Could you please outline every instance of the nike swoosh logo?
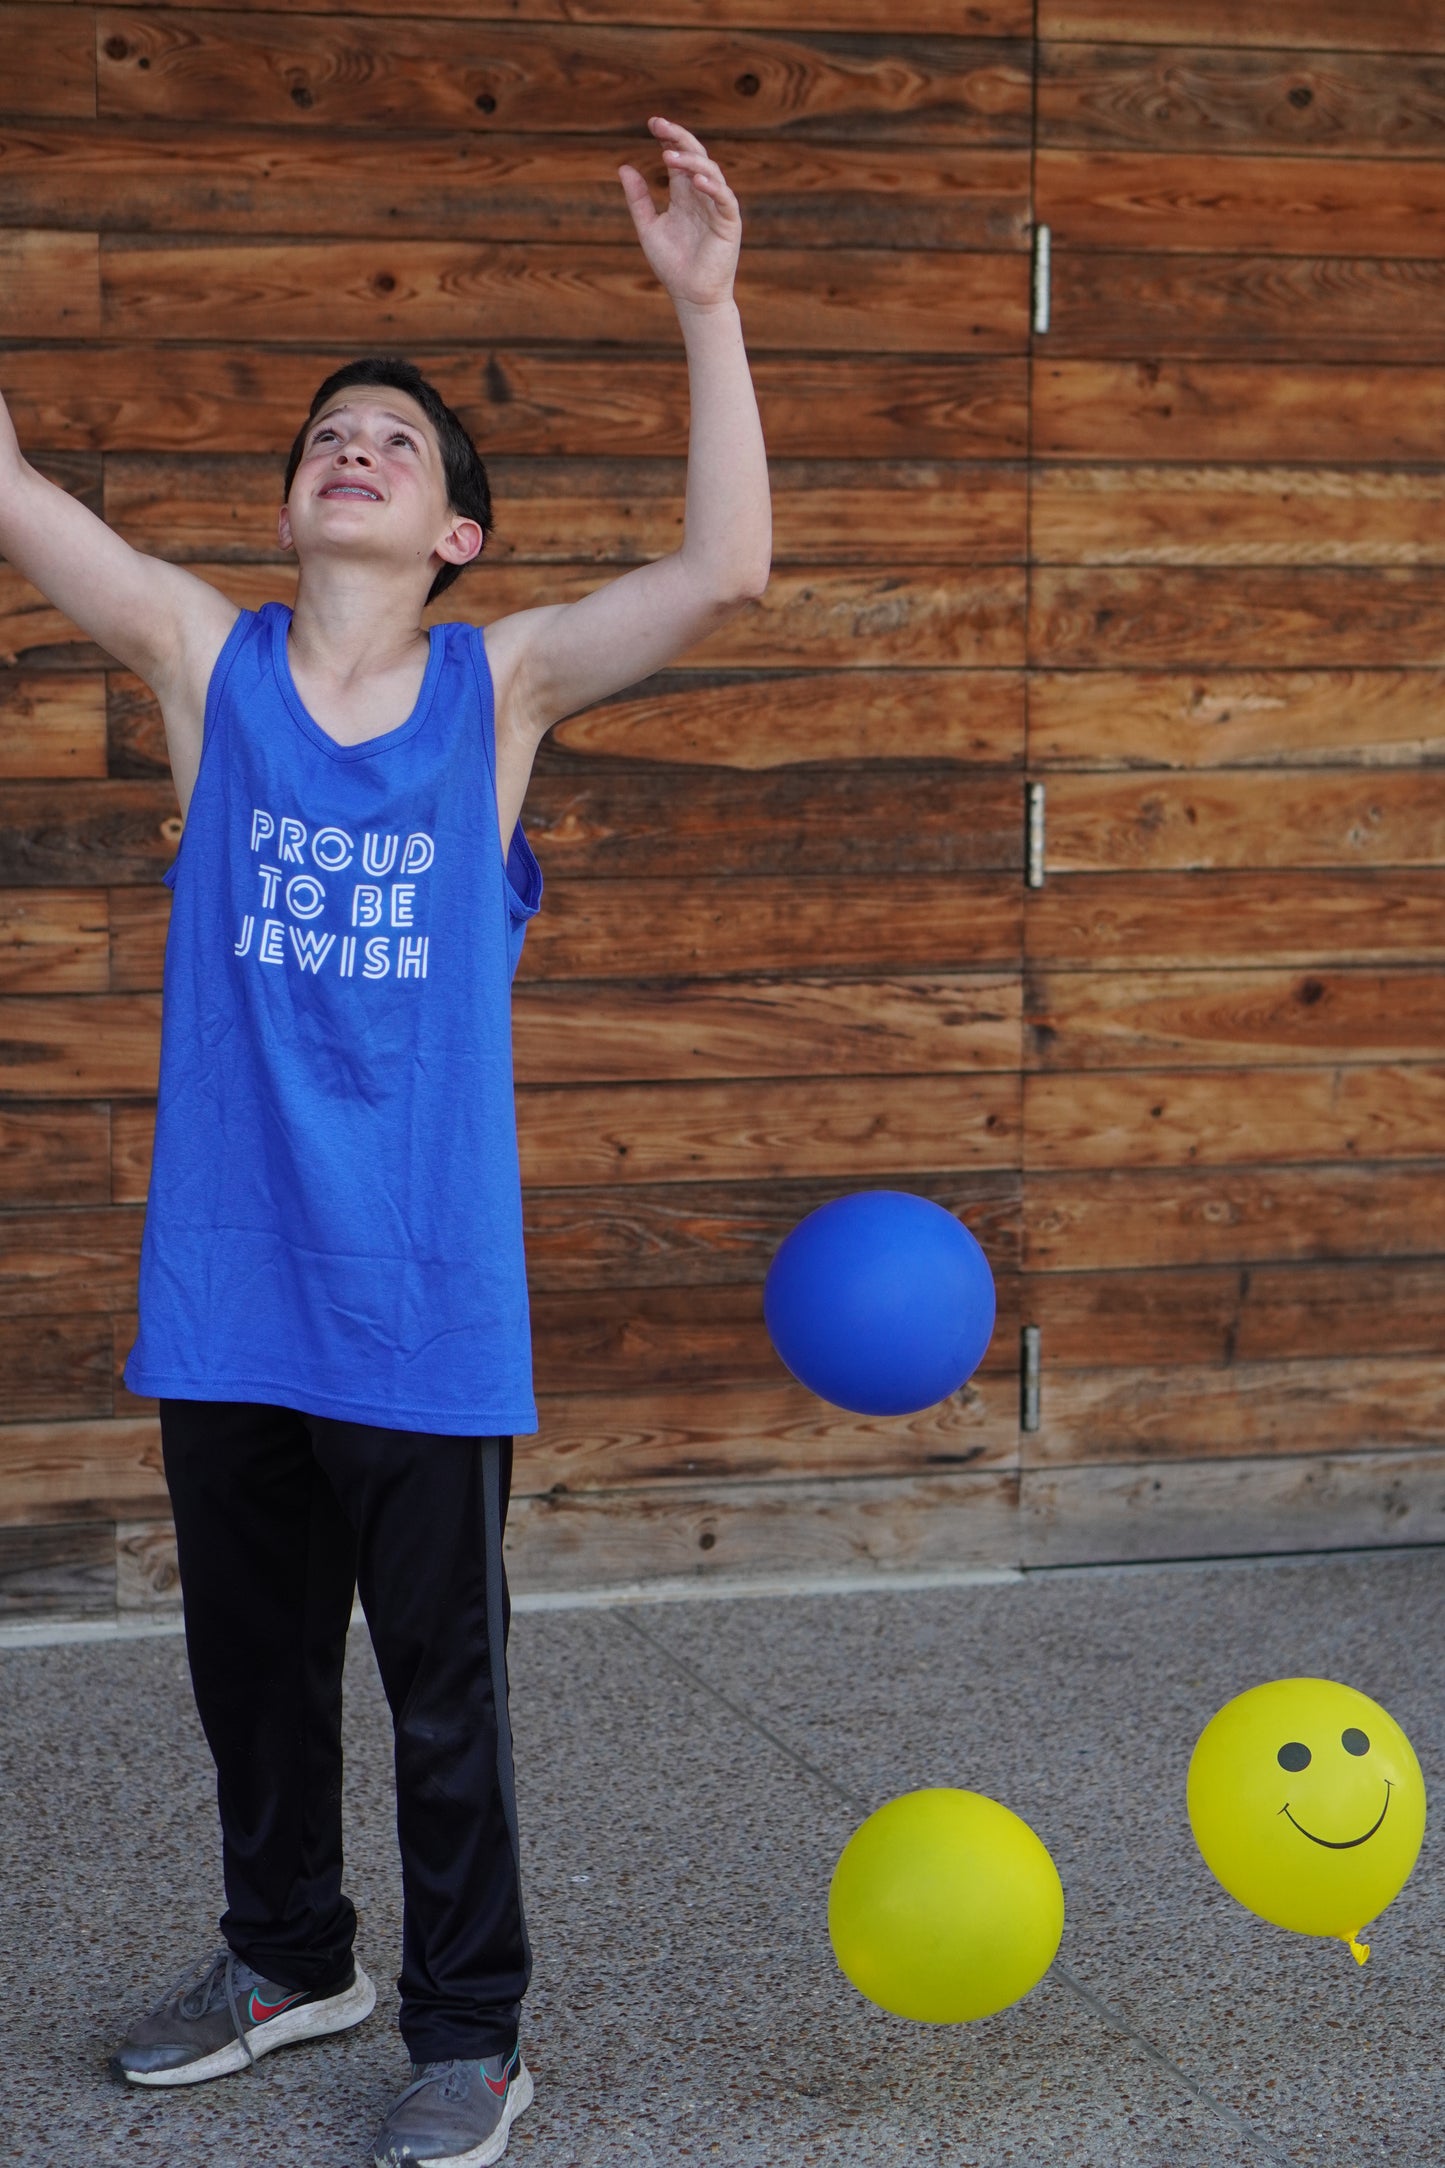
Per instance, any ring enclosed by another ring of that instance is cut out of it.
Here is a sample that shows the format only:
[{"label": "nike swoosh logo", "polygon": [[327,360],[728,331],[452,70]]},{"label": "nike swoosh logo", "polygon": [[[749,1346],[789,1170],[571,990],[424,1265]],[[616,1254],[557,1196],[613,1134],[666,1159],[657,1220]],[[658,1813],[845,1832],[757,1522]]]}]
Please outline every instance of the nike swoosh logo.
[{"label": "nike swoosh logo", "polygon": [[273,2004],[264,2004],[253,1990],[250,2002],[250,2013],[253,2023],[258,2025],[264,2023],[294,2003],[303,1998],[305,1991],[295,1991]]}]

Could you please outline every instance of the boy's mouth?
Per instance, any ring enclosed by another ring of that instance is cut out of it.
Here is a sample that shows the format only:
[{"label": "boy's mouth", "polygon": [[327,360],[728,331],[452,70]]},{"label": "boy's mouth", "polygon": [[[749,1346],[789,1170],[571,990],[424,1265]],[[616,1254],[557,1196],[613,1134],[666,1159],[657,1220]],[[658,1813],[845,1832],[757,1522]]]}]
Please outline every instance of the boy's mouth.
[{"label": "boy's mouth", "polygon": [[371,501],[380,501],[380,493],[366,485],[353,483],[337,483],[325,486],[318,494],[322,498],[337,496],[349,496],[358,497]]}]

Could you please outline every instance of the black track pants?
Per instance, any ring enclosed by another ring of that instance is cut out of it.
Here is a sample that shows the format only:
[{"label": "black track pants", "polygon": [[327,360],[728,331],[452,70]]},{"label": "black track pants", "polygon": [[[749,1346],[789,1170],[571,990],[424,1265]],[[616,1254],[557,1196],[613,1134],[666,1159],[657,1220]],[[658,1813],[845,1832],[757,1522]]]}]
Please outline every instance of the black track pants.
[{"label": "black track pants", "polygon": [[521,1903],[504,1656],[508,1604],[500,1554],[513,1440],[424,1434],[338,1421],[267,1404],[162,1399],[160,1409],[166,1475],[175,1512],[188,1653],[200,1718],[217,1765],[227,1907],[220,1926],[231,1949],[264,1976],[292,1988],[319,1989],[346,1977],[357,1916],[342,1889],[340,1689],[348,1621],[358,1583],[392,1717],[404,1905],[400,2032],[414,2062],[480,2057],[512,2047],[531,1966]]}]

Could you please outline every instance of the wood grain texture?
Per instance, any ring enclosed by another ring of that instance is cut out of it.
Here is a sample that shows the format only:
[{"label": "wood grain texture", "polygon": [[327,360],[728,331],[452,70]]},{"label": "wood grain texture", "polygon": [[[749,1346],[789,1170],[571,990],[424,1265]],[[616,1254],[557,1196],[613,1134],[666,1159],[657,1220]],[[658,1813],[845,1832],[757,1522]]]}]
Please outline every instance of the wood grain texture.
[{"label": "wood grain texture", "polygon": [[1431,565],[1445,562],[1445,474],[1359,468],[1094,464],[1041,466],[1030,479],[1031,552],[1038,562],[1066,564],[1237,565]]},{"label": "wood grain texture", "polygon": [[1433,866],[1445,855],[1445,772],[1356,768],[1344,770],[1196,770],[1184,775],[1054,774],[1048,784],[1047,864],[1063,872],[1270,867]]},{"label": "wood grain texture", "polygon": [[1161,358],[1152,354],[1145,358],[1035,362],[1032,374],[1034,453],[1038,459],[1145,459],[1358,462],[1436,461],[1445,431],[1445,379],[1438,367],[1393,364]]},{"label": "wood grain texture", "polygon": [[[773,563],[939,564],[953,552],[964,563],[1022,562],[1028,513],[1025,470],[1016,463],[772,461]],[[580,461],[503,459],[488,463],[494,513],[483,562],[634,564],[676,549],[682,542],[686,463],[653,459]],[[274,456],[166,457],[142,454],[106,457],[105,518],[133,547],[176,561],[283,561],[276,534],[281,482]]]},{"label": "wood grain texture", "polygon": [[60,12],[48,5],[0,5],[0,48],[4,64],[3,104],[8,115],[93,118],[96,111],[96,61],[92,14],[88,8],[76,7]]},{"label": "wood grain texture", "polygon": [[1181,44],[1219,45],[1226,48],[1268,46],[1288,49],[1312,45],[1331,50],[1395,51],[1422,56],[1437,52],[1445,26],[1440,0],[1392,0],[1386,9],[1373,0],[1277,0],[1265,11],[1252,0],[1038,0],[1037,33],[1043,39],[1158,45]]},{"label": "wood grain texture", "polygon": [[508,1574],[514,1593],[651,1581],[704,1580],[710,1575],[797,1575],[1014,1563],[1017,1555],[1018,1475],[1004,1470],[925,1477],[841,1478],[819,1483],[684,1485],[514,1497],[508,1517]]},{"label": "wood grain texture", "polygon": [[[701,27],[734,26],[763,29],[836,31],[893,29],[898,13],[891,0],[308,0],[307,14],[410,16],[539,24]],[[909,28],[919,33],[944,32],[956,37],[1027,38],[1033,34],[1032,0],[909,0]],[[214,0],[210,13],[275,13],[263,0]],[[148,10],[189,5],[189,0],[135,0]],[[1407,0],[1412,7],[1425,0]]]},{"label": "wood grain texture", "polygon": [[[1045,1373],[1167,1365],[1210,1366],[1217,1372],[1235,1363],[1330,1362],[1346,1357],[1429,1356],[1438,1353],[1440,1308],[1445,1295],[1445,1258],[1414,1260],[1039,1274],[1027,1282],[1027,1316],[1040,1330]],[[1204,1395],[1217,1411],[1230,1380],[1216,1375]]]},{"label": "wood grain texture", "polygon": [[1445,1541],[1445,1453],[1427,1448],[1415,1452],[1347,1453],[1274,1459],[1149,1463],[1112,1469],[1089,1466],[1029,1471],[1020,1480],[1020,1549],[1025,1564],[1037,1566],[1282,1553]]},{"label": "wood grain texture", "polygon": [[113,1525],[107,1521],[56,1527],[7,1528],[0,1532],[0,1615],[62,1614],[67,1617],[84,1617],[111,1612],[116,1602],[116,1567]]},{"label": "wood grain texture", "polygon": [[[1016,1076],[905,1078],[789,1080],[519,1088],[516,1105],[522,1178],[529,1191],[589,1184],[630,1190],[635,1184],[807,1179],[895,1184],[924,1167],[1011,1170],[1020,1155],[1019,1088]],[[113,1202],[144,1204],[151,1162],[155,1107],[118,1100],[111,1109]],[[45,1201],[46,1161],[28,1177],[39,1188],[18,1191],[16,1202]],[[970,1208],[993,1197],[993,1174],[970,1178]],[[1016,1237],[1001,1223],[997,1238],[1010,1243]]]},{"label": "wood grain texture", "polygon": [[1129,1271],[1176,1266],[1424,1258],[1440,1255],[1445,1168],[1437,1161],[1406,1166],[1341,1166],[1320,1168],[1121,1170],[1116,1172],[1056,1173],[1025,1186],[1023,1269],[1032,1272]]},{"label": "wood grain texture", "polygon": [[0,888],[0,994],[108,991],[110,938],[108,900],[103,891]]},{"label": "wood grain texture", "polygon": [[[1024,660],[1024,574],[1021,567],[974,568],[962,574],[942,566],[887,572],[867,567],[784,569],[774,575],[764,598],[679,660],[681,668],[743,668],[1016,667]],[[79,636],[79,628],[15,573],[0,565],[0,665],[74,667],[79,659],[100,667],[113,660]],[[601,585],[595,567],[531,567],[500,564],[447,591],[439,617],[483,625],[515,609],[573,600]],[[204,564],[190,568],[243,607],[258,608],[266,600],[294,601],[295,575],[291,565]]]},{"label": "wood grain texture", "polygon": [[1318,873],[1294,869],[1278,872],[1059,876],[1028,898],[1026,929],[1029,954],[1043,963],[1071,967],[1129,970],[1151,967],[1256,964],[1262,955],[1283,967],[1380,962],[1418,965],[1445,962],[1445,877],[1438,870]]},{"label": "wood grain texture", "polygon": [[99,240],[94,233],[33,230],[0,230],[0,338],[35,340],[58,338],[94,339],[101,331]]},{"label": "wood grain texture", "polygon": [[1189,567],[1183,568],[1038,569],[1030,585],[1030,650],[1033,661],[1046,667],[1243,668],[1363,668],[1445,664],[1445,578],[1433,568],[1306,569]]},{"label": "wood grain texture", "polygon": [[[780,1242],[806,1213],[837,1196],[874,1185],[861,1171],[840,1169],[828,1176],[800,1179],[792,1175],[747,1181],[680,1181],[550,1189],[524,1183],[524,1209],[530,1285],[536,1294],[594,1290],[598,1285],[685,1288],[761,1282]],[[1018,1176],[1012,1170],[959,1172],[914,1167],[906,1187],[962,1216],[1001,1274],[1018,1269]]]},{"label": "wood grain texture", "polygon": [[170,1512],[165,1488],[158,1419],[152,1415],[108,1420],[0,1423],[0,1524],[11,1526],[80,1523]]},{"label": "wood grain texture", "polygon": [[1023,1079],[1024,1165],[1031,1172],[1057,1168],[1098,1169],[1425,1159],[1438,1155],[1445,1130],[1445,1067],[1432,1064],[1382,1064],[1301,1070],[1253,1069],[1036,1074]]},{"label": "wood grain texture", "polygon": [[157,1089],[161,1004],[157,994],[8,996],[0,1013],[0,1096],[87,1098],[154,1097]]},{"label": "wood grain texture", "polygon": [[1012,1376],[980,1378],[939,1406],[914,1417],[872,1421],[831,1408],[793,1382],[694,1389],[655,1387],[598,1397],[538,1393],[539,1433],[518,1442],[513,1491],[522,1495],[582,1493],[637,1483],[818,1481],[870,1475],[924,1475],[944,1469],[1018,1467],[1018,1392]]},{"label": "wood grain texture", "polygon": [[61,778],[68,780],[104,777],[107,772],[105,686],[92,675],[83,673],[33,673],[0,670],[0,779]]},{"label": "wood grain texture", "polygon": [[1337,967],[1295,971],[1267,967],[1224,970],[1104,973],[1033,968],[1025,988],[1025,1064],[1052,1070],[1180,1065],[1213,1067],[1432,1060],[1445,1048],[1445,991],[1437,972],[1415,968],[1376,970]]},{"label": "wood grain texture", "polygon": [[[18,120],[0,123],[0,220],[16,226],[296,238],[391,235],[573,243],[623,240],[632,230],[615,170],[623,161],[636,164],[660,187],[665,177],[651,141],[636,134],[574,137],[331,127],[324,132],[240,124],[125,119],[86,122]],[[806,161],[784,139],[739,137],[711,145],[745,209],[750,245],[991,250],[1028,248],[1029,155],[1026,150],[811,142]]]},{"label": "wood grain texture", "polygon": [[[1035,166],[1035,217],[1052,228],[1054,247],[1231,252],[1339,257],[1432,257],[1445,252],[1445,175],[1433,160],[1270,156],[1241,152],[1227,158],[1205,152],[1175,157],[1164,146],[1152,151],[1041,151]],[[89,213],[73,223],[98,223]]]},{"label": "wood grain texture", "polygon": [[[73,1102],[56,1105],[41,1101],[0,1103],[0,1205],[9,1210],[27,1206],[69,1207],[111,1203],[109,1168],[110,1138],[109,1109],[102,1103]],[[0,1032],[5,1011],[0,1006]]]},{"label": "wood grain texture", "polygon": [[0,1321],[0,1374],[4,1379],[5,1421],[39,1417],[68,1418],[107,1418],[112,1412],[110,1323],[104,1315],[30,1316]]},{"label": "wood grain texture", "polygon": [[1023,1465],[1033,1467],[1126,1462],[1379,1451],[1439,1445],[1438,1355],[1428,1357],[1233,1364],[1226,1370],[1197,1366],[1072,1370],[1050,1368],[1042,1429],[1020,1441]]},{"label": "wood grain texture", "polygon": [[[632,347],[670,347],[678,339],[675,308],[634,243],[574,245],[453,241],[218,242],[110,234],[99,239],[100,325],[106,339],[182,341],[230,336],[240,342],[314,343],[325,338],[362,347],[467,338],[484,327],[489,341],[551,340]],[[969,255],[963,263],[951,252],[830,249],[824,272],[816,250],[755,249],[741,265],[736,294],[751,349],[929,354],[1021,352],[1027,342],[1029,262],[1017,253]],[[41,234],[26,237],[38,265],[0,321],[6,335],[45,337],[62,328],[45,314],[64,306],[51,259],[95,239]],[[1074,313],[1085,324],[1085,302]]]},{"label": "wood grain texture", "polygon": [[102,9],[97,12],[97,112],[107,118],[146,114],[196,123],[250,121],[316,128],[455,128],[493,132],[638,132],[638,114],[685,112],[697,133],[841,137],[1003,145],[1028,143],[1031,118],[1031,47],[1021,42],[898,35],[857,36],[718,29],[631,28],[569,23],[565,44],[548,28],[525,24],[268,14],[222,15],[173,10],[145,15]]},{"label": "wood grain texture", "polygon": [[[1427,259],[1371,259],[1243,254],[1176,255],[1100,251],[1060,252],[1053,262],[1051,340],[1052,351],[1073,355],[1195,357],[1419,363],[1445,354],[1445,262]],[[107,323],[113,320],[107,283]]]},{"label": "wood grain texture", "polygon": [[[282,471],[285,453],[316,389],[337,362],[334,347],[252,349],[228,344],[158,345],[145,341],[106,344],[103,380],[89,348],[46,344],[15,345],[5,353],[5,397],[26,450],[269,453]],[[1024,356],[931,359],[863,351],[830,357],[754,354],[751,368],[772,455],[833,458],[838,453],[838,413],[847,411],[850,455],[883,458],[1017,458],[1028,449],[1027,364]],[[556,457],[682,456],[688,441],[687,377],[681,346],[670,340],[665,352],[630,351],[625,370],[612,357],[582,350],[498,346],[489,329],[482,346],[438,347],[407,332],[406,350],[454,406],[486,456],[543,454]]]},{"label": "wood grain texture", "polygon": [[174,1527],[172,1522],[123,1520],[115,1524],[113,1536],[116,1609],[120,1613],[180,1609],[181,1591]]},{"label": "wood grain texture", "polygon": [[1329,51],[1310,39],[1296,45],[1286,38],[1272,49],[1144,44],[1041,43],[1038,50],[1037,139],[1039,147],[1149,148],[1173,152],[1314,151],[1369,157],[1428,158],[1438,155],[1445,133],[1445,92],[1428,48],[1417,54]]},{"label": "wood grain texture", "polygon": [[623,984],[531,984],[513,994],[513,1058],[516,1083],[534,1085],[777,1076],[917,1076],[931,1073],[1018,1069],[1020,1043],[1020,995],[1017,975],[961,974],[929,977],[690,980],[639,978]]},{"label": "wood grain texture", "polygon": [[165,781],[24,781],[0,784],[0,880],[10,886],[99,886],[109,882],[158,880],[177,852],[182,826],[173,785]]},{"label": "wood grain texture", "polygon": [[1033,673],[1028,684],[1028,750],[1030,767],[1190,769],[1346,765],[1421,767],[1445,760],[1445,671],[1425,670],[1205,671],[1182,673],[1128,670]]}]

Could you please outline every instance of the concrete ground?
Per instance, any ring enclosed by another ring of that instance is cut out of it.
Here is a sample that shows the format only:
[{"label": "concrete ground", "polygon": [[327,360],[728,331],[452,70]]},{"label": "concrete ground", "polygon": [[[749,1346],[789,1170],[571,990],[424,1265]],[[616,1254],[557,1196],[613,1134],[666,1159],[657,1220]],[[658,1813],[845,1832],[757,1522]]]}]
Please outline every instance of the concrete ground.
[{"label": "concrete ground", "polygon": [[[1289,1935],[1251,1918],[1213,1883],[1194,1849],[1183,1807],[1186,1763],[1201,1725],[1231,1695],[1264,1678],[1301,1673],[1344,1679],[1384,1703],[1412,1737],[1429,1785],[1445,1770],[1445,1553],[1428,1551],[1281,1562],[1039,1574],[993,1584],[520,1611],[514,1625],[512,1670],[529,1916],[537,1963],[523,2039],[538,2091],[507,2156],[535,2168],[798,2168],[938,2162],[958,2168],[1219,2168],[1270,2162],[1377,2168],[1445,2162],[1445,2058],[1440,2049],[1445,1877],[1433,1824],[1412,1881],[1371,1932],[1372,1960],[1359,1970],[1342,1944]],[[104,2071],[112,2041],[176,1971],[213,1945],[221,1899],[210,1765],[195,1721],[180,1638],[0,1649],[3,1838],[0,2152],[27,2167],[364,2168],[369,2134],[408,2072],[394,2024],[399,1922],[386,1717],[364,1632],[355,1633],[348,1678],[350,1887],[363,1915],[358,1951],[380,1987],[377,2013],[354,2033],[273,2054],[253,2073],[166,2095],[122,2090]],[[1019,2006],[967,2028],[913,2026],[865,2004],[834,1967],[826,1932],[827,1885],[840,1848],[865,1811],[912,1787],[944,1783],[985,1791],[1024,1815],[1051,1848],[1066,1890],[1068,1920],[1057,1965]]]}]

